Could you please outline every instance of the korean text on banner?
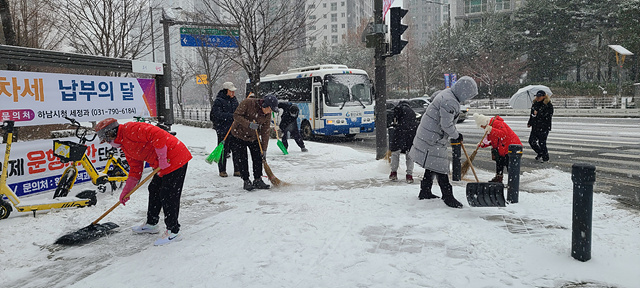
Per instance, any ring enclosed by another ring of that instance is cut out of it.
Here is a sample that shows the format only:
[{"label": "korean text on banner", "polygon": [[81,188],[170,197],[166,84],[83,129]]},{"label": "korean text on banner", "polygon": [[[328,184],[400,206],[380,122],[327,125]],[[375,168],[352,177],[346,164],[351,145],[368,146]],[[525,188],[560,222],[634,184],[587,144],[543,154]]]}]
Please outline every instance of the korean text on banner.
[{"label": "korean text on banner", "polygon": [[98,121],[108,117],[120,119],[128,119],[138,116],[150,117],[157,116],[154,79],[144,79],[67,74],[9,71],[0,70],[0,121],[8,120],[15,121],[16,126],[28,126],[69,122],[63,117],[71,117],[81,122],[86,121]]}]

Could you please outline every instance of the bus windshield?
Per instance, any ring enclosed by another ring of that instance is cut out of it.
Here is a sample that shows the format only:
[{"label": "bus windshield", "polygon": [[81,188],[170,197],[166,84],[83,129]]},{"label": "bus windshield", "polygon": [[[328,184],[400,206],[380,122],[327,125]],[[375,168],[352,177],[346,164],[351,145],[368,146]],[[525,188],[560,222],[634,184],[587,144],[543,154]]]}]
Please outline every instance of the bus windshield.
[{"label": "bus windshield", "polygon": [[333,74],[331,75],[327,75],[325,79],[327,95],[326,99],[326,104],[329,106],[352,106],[356,105],[363,106],[372,104],[371,85],[367,76],[366,75],[352,74]]}]

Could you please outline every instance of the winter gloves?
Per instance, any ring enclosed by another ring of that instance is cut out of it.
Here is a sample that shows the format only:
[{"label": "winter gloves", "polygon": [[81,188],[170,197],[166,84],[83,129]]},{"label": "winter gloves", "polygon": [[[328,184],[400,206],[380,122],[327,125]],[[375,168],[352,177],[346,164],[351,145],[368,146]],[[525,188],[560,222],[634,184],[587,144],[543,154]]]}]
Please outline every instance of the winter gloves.
[{"label": "winter gloves", "polygon": [[119,199],[121,204],[125,205],[127,201],[131,198],[126,195],[136,186],[140,179],[138,178],[133,177],[129,176],[125,183],[125,185],[122,191]]},{"label": "winter gloves", "polygon": [[165,169],[169,167],[170,167],[170,165],[167,160],[167,148],[168,147],[164,146],[161,148],[156,148],[156,153],[158,157],[158,164],[161,169]]},{"label": "winter gloves", "polygon": [[249,124],[249,128],[255,130],[257,130],[260,126],[260,125],[254,122],[253,122]]},{"label": "winter gloves", "polygon": [[455,139],[456,141],[457,142],[462,143],[463,139],[463,137],[462,133],[459,133],[459,137]]}]

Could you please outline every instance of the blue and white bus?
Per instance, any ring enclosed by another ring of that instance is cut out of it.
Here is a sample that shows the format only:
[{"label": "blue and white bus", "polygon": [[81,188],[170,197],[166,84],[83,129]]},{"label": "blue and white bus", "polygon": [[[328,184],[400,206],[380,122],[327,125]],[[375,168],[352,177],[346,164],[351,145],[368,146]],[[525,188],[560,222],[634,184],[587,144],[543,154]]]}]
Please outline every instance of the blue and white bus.
[{"label": "blue and white bus", "polygon": [[[351,69],[344,65],[326,64],[293,69],[279,75],[269,75],[261,77],[260,88],[260,94],[273,93],[279,100],[295,103],[299,108],[298,124],[303,138],[308,139],[315,135],[344,135],[348,137],[352,137],[359,133],[369,133],[374,131],[374,99],[372,82],[364,70],[356,69]],[[249,84],[246,91],[250,89]]]}]

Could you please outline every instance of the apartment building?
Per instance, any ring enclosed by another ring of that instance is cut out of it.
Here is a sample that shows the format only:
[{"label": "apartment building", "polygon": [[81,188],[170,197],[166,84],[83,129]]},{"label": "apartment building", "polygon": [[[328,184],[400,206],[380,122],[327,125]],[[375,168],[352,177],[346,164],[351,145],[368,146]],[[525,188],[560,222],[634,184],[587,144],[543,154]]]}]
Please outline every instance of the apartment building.
[{"label": "apartment building", "polygon": [[344,43],[350,35],[356,35],[360,29],[373,19],[373,0],[310,0],[307,5],[307,9],[313,11],[309,18],[309,23],[311,24],[306,32],[307,42],[307,48],[314,49],[325,46],[335,46]]}]

